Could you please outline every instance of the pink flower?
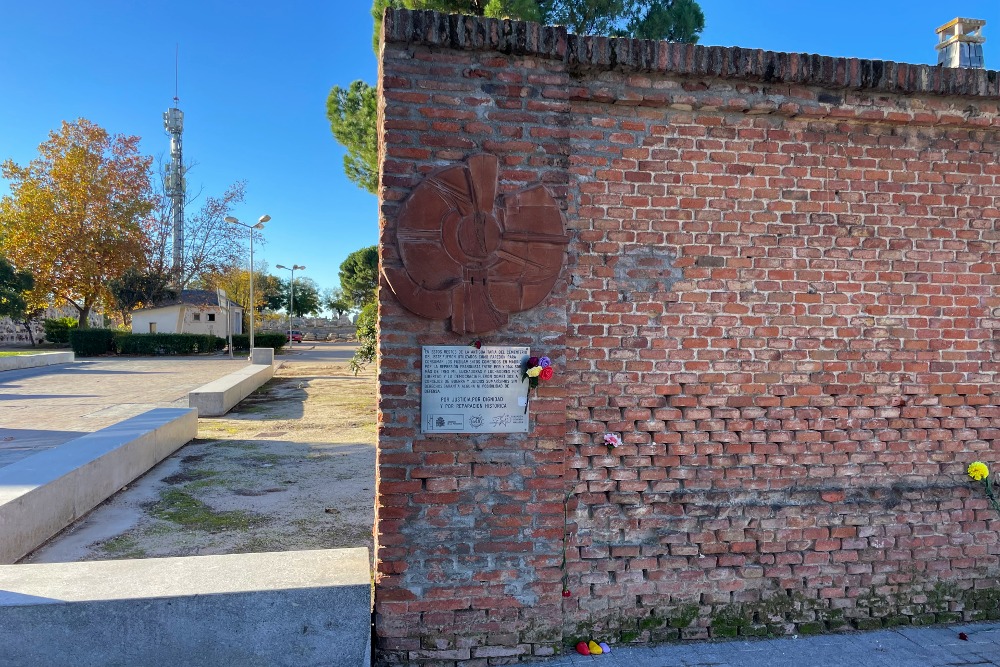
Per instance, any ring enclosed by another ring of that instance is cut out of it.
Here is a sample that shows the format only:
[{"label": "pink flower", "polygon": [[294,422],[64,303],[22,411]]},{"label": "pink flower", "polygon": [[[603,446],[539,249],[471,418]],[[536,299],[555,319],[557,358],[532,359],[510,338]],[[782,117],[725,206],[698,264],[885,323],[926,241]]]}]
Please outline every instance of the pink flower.
[{"label": "pink flower", "polygon": [[615,448],[622,445],[622,440],[617,434],[609,433],[604,436],[604,443],[611,448]]}]

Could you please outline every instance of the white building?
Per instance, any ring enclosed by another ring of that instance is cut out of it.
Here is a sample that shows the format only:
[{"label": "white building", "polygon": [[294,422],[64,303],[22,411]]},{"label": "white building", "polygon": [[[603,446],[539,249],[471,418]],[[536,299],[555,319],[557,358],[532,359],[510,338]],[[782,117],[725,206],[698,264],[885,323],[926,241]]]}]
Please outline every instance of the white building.
[{"label": "white building", "polygon": [[227,337],[227,311],[233,334],[241,334],[243,309],[240,305],[225,297],[208,290],[183,290],[178,297],[147,308],[140,309],[132,312],[132,333],[180,333],[209,334],[224,338]]}]

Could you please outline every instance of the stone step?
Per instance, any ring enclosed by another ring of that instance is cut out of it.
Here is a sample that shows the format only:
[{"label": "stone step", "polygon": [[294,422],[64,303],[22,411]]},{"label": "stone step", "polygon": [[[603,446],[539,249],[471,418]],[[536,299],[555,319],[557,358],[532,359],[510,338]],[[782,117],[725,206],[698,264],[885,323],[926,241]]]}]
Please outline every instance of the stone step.
[{"label": "stone step", "polygon": [[371,578],[367,548],[342,549],[128,560],[0,566],[0,667],[43,665],[47,667],[171,666],[366,667],[370,666]]}]

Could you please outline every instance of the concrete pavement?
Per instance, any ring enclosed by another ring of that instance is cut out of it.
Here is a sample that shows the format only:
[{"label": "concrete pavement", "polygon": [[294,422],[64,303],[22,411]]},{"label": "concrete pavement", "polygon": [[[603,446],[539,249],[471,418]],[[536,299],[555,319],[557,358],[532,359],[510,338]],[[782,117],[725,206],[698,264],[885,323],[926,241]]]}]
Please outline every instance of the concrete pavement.
[{"label": "concrete pavement", "polygon": [[358,346],[357,342],[323,342],[305,341],[301,343],[295,343],[291,346],[286,348],[282,355],[276,359],[283,362],[298,363],[333,363],[346,362],[352,358]]},{"label": "concrete pavement", "polygon": [[[245,357],[199,356],[195,357],[111,358],[89,359],[64,366],[6,371],[0,373],[0,468],[39,451],[47,449],[158,407],[188,407],[188,392],[248,365]],[[303,342],[295,344],[275,359],[279,362],[297,364],[340,362],[349,360],[357,347],[356,343]]]},{"label": "concrete pavement", "polygon": [[[851,667],[915,667],[1000,666],[1000,623],[988,623],[927,627],[904,627],[883,631],[762,640],[689,643],[638,648],[613,648],[611,653],[598,656],[565,655],[534,663],[540,667]],[[964,633],[967,639],[960,639],[960,633]]]},{"label": "concrete pavement", "polygon": [[81,361],[63,366],[6,371],[0,373],[0,468],[25,457],[158,407],[186,407],[189,391],[247,365],[246,358],[208,357],[108,358]]}]

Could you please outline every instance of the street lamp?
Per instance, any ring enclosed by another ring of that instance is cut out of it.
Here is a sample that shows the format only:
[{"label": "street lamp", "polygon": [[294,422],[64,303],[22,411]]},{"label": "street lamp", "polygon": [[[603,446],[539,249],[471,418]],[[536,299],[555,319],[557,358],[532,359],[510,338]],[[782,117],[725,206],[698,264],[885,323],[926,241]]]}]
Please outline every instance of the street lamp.
[{"label": "street lamp", "polygon": [[304,270],[306,267],[302,265],[293,264],[293,267],[287,267],[277,263],[276,268],[289,270],[291,271],[290,288],[289,324],[289,336],[288,341],[290,349],[293,342],[292,339],[292,321],[294,306],[294,272],[297,270]]},{"label": "street lamp", "polygon": [[254,319],[254,291],[253,287],[254,271],[253,246],[254,230],[261,230],[266,222],[270,221],[270,216],[265,214],[259,218],[258,223],[254,225],[249,225],[241,222],[236,218],[232,216],[227,216],[224,218],[225,222],[243,227],[249,230],[250,234],[250,328],[249,336],[250,356],[252,359],[254,344],[254,330],[255,326]]}]

